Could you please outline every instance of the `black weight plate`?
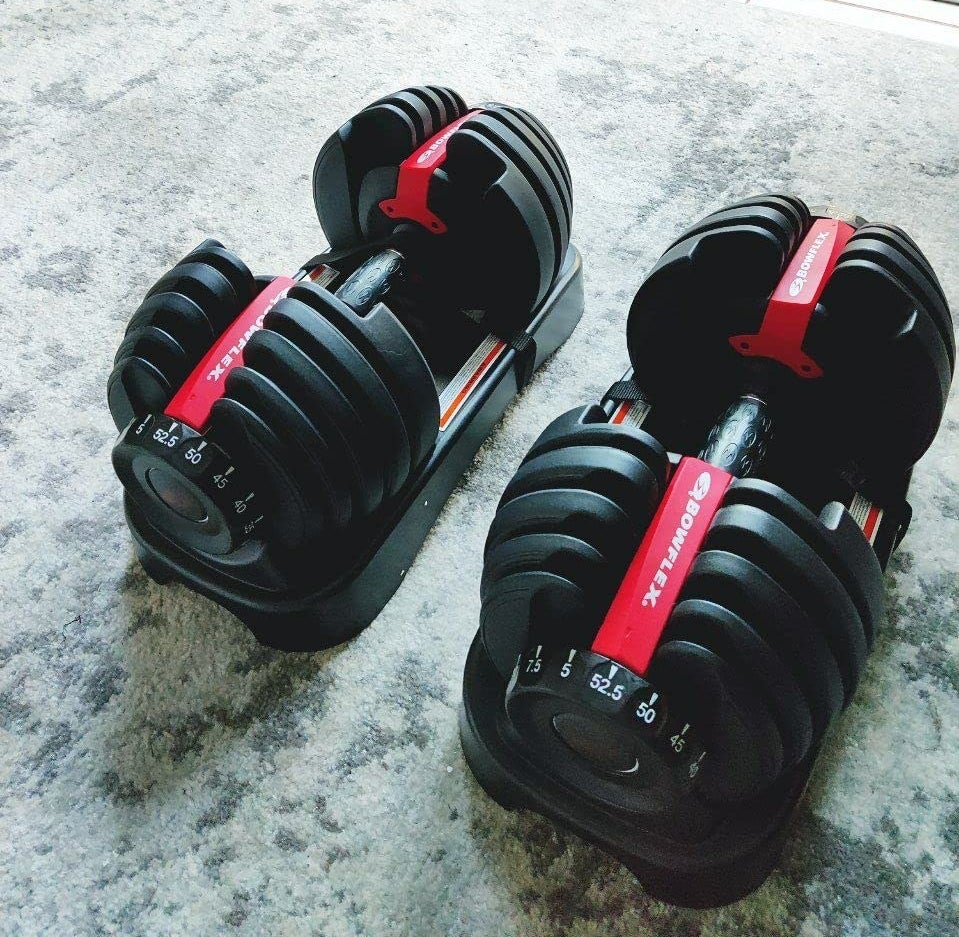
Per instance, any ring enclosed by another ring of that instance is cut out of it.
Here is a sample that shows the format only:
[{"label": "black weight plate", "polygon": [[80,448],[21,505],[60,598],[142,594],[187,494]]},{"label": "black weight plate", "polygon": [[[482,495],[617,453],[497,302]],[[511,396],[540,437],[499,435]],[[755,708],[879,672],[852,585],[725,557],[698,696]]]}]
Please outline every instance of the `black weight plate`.
[{"label": "black weight plate", "polygon": [[525,139],[530,148],[536,152],[547,171],[563,204],[567,229],[571,232],[573,213],[572,194],[561,161],[557,158],[555,150],[538,129],[522,112],[515,108],[498,104],[493,110],[499,118],[508,121],[513,129]]},{"label": "black weight plate", "polygon": [[128,333],[122,341],[116,354],[115,364],[127,357],[137,357],[149,361],[163,374],[171,387],[179,387],[186,379],[192,370],[193,364],[183,348],[174,338],[165,331],[155,326],[147,326]]},{"label": "black weight plate", "polygon": [[710,550],[697,555],[678,599],[698,599],[712,602],[728,609],[750,623],[767,643],[774,647],[801,687],[811,712],[815,744],[821,739],[833,717],[841,710],[843,702],[843,682],[834,656],[820,630],[793,598],[775,580],[754,564],[737,555],[722,551]]},{"label": "black weight plate", "polygon": [[163,410],[173,395],[173,389],[164,375],[151,362],[135,357],[128,357],[114,367],[108,380],[108,405],[118,431],[124,429],[133,417]]},{"label": "black weight plate", "polygon": [[369,174],[376,170],[382,186],[381,199],[394,194],[398,167],[422,142],[413,121],[401,106],[390,103],[388,97],[366,107],[334,132],[322,146],[314,166],[312,184],[316,212],[331,249],[343,249],[389,232],[391,226],[383,212],[376,212],[375,224],[382,224],[382,231],[366,231],[370,217],[360,217],[360,190]]},{"label": "black weight plate", "polygon": [[402,416],[409,440],[412,466],[418,467],[435,445],[439,425],[439,401],[432,373],[416,343],[401,323],[384,304],[377,304],[366,316],[359,316],[348,306],[328,291],[314,285],[301,283],[290,289],[288,297],[305,303],[333,324],[371,363],[389,390]]},{"label": "black weight plate", "polygon": [[351,342],[333,325],[308,306],[295,300],[283,299],[264,318],[264,328],[281,334],[302,351],[333,380],[359,414],[364,426],[368,427],[372,444],[378,448],[382,461],[385,490],[388,496],[395,494],[407,480],[411,469],[409,441],[400,412],[392,396],[373,366]]},{"label": "black weight plate", "polygon": [[[355,451],[347,444],[331,409],[343,404],[343,399],[327,376],[307,356],[281,335],[268,330],[262,330],[252,337],[244,352],[244,363],[274,384],[282,392],[309,423],[315,436],[307,440],[312,447],[316,437],[323,441],[317,454],[325,469],[325,474],[348,493],[351,502],[359,498],[360,480]],[[382,488],[382,477],[376,472],[375,481]],[[355,426],[360,426],[355,414],[352,410]]]},{"label": "black weight plate", "polygon": [[411,121],[416,137],[416,147],[420,146],[441,128],[435,126],[432,114],[427,103],[423,98],[407,89],[397,92],[376,103],[381,104],[386,103],[400,108]]},{"label": "black weight plate", "polygon": [[637,529],[642,530],[648,525],[657,506],[656,479],[648,467],[634,456],[616,449],[598,446],[574,446],[538,456],[521,466],[506,487],[501,504],[529,492],[560,488],[577,488],[593,491],[613,501],[626,513]]},{"label": "black weight plate", "polygon": [[945,303],[934,288],[925,273],[895,246],[890,244],[882,237],[883,233],[870,227],[860,228],[847,244],[843,252],[843,260],[862,259],[873,262],[882,267],[891,275],[904,284],[909,291],[922,305],[938,328],[952,368],[955,363],[955,343],[950,312]]},{"label": "black weight plate", "polygon": [[356,506],[363,515],[373,512],[381,503],[384,495],[382,454],[377,451],[374,438],[364,426],[357,413],[326,373],[295,345],[282,335],[269,329],[263,329],[254,335],[245,348],[244,361],[274,382],[303,412],[328,444],[331,459],[342,465],[342,470],[350,480],[350,489]]},{"label": "black weight plate", "polygon": [[738,226],[754,226],[764,229],[776,237],[784,256],[790,257],[798,243],[802,231],[785,208],[771,208],[760,205],[750,205],[734,209],[728,208],[717,212],[701,220],[686,230],[674,240],[672,246],[686,239],[717,229]]},{"label": "black weight plate", "polygon": [[[563,265],[570,239],[572,220],[572,205],[567,193],[565,183],[550,150],[540,140],[513,108],[503,105],[498,105],[490,108],[487,113],[508,128],[525,147],[525,151],[521,148],[516,149],[521,155],[527,150],[531,155],[530,166],[535,172],[536,178],[543,186],[547,200],[546,205],[548,211],[558,211],[556,218],[560,232],[560,240],[556,250],[556,276]],[[504,138],[512,144],[509,136]]]},{"label": "black weight plate", "polygon": [[174,292],[183,294],[200,306],[218,334],[222,333],[243,308],[230,282],[216,269],[205,263],[193,262],[177,265],[160,277],[147,293],[147,298],[159,293]]},{"label": "black weight plate", "polygon": [[429,110],[433,135],[437,133],[455,118],[449,116],[446,103],[438,94],[427,86],[416,86],[406,89],[406,93],[416,95]]},{"label": "black weight plate", "polygon": [[700,792],[710,799],[727,803],[741,801],[762,791],[775,781],[783,768],[783,748],[778,729],[770,711],[761,698],[721,656],[693,642],[682,640],[672,640],[658,646],[648,670],[650,681],[672,700],[681,700],[682,710],[701,734],[708,754],[699,781]]},{"label": "black weight plate", "polygon": [[574,202],[572,181],[568,165],[564,155],[556,140],[542,122],[529,112],[521,108],[515,107],[510,107],[510,111],[528,127],[531,134],[535,136],[550,155],[558,175],[558,183],[568,206],[570,221],[570,226],[572,223]]},{"label": "black weight plate", "polygon": [[540,642],[573,647],[588,647],[598,626],[601,615],[580,587],[558,575],[544,572],[525,572],[500,580],[483,601],[480,616],[480,629],[484,645],[494,665],[504,680],[508,679],[521,652],[531,644]]},{"label": "black weight plate", "polygon": [[939,281],[928,260],[912,239],[901,229],[897,227],[880,223],[870,223],[858,229],[857,234],[862,233],[868,237],[878,239],[893,248],[908,259],[909,263],[916,267],[921,272],[928,289],[933,292],[941,303],[948,308],[948,303]]},{"label": "black weight plate", "polygon": [[194,365],[207,352],[217,337],[210,321],[198,304],[179,293],[164,292],[155,294],[144,301],[132,316],[127,328],[127,334],[137,329],[152,325],[161,329],[173,337],[182,347]]},{"label": "black weight plate", "polygon": [[[679,295],[684,298],[692,296],[698,298],[704,293],[715,295],[716,277],[725,270],[727,276],[742,277],[728,282],[727,303],[744,298],[766,302],[778,283],[782,271],[790,256],[782,247],[780,237],[766,226],[748,220],[708,229],[680,239],[665,252],[655,266],[640,291],[651,281],[658,286],[654,279],[661,271],[674,272],[673,268],[691,266],[700,279],[688,279],[690,271],[684,269],[681,282],[669,287],[670,292],[679,287]],[[711,306],[696,311],[704,319],[715,314]]]},{"label": "black weight plate", "polygon": [[779,486],[761,479],[735,479],[724,496],[723,505],[747,504],[763,510],[776,517],[802,538],[826,564],[847,590],[861,618],[866,634],[867,645],[871,647],[884,616],[883,575],[877,556],[847,511],[837,504],[826,506],[819,518],[803,504]]},{"label": "black weight plate", "polygon": [[641,534],[631,523],[625,512],[613,501],[597,493],[581,489],[561,488],[549,490],[534,491],[513,498],[499,507],[488,532],[484,553],[509,538],[534,533],[566,534],[586,542],[602,554],[613,567],[625,565],[632,556]]},{"label": "black weight plate", "polygon": [[539,455],[571,445],[589,445],[608,446],[630,453],[642,461],[654,474],[657,484],[657,500],[665,490],[669,463],[666,450],[653,436],[639,428],[607,422],[607,415],[600,406],[594,404],[587,407],[570,410],[554,420],[544,429],[524,458],[524,463]]},{"label": "black weight plate", "polygon": [[572,194],[573,190],[571,176],[567,162],[561,149],[552,134],[538,118],[527,110],[520,108],[512,108],[515,112],[525,119],[551,151],[564,177],[569,198],[569,204],[572,209]]},{"label": "black weight plate", "polygon": [[726,206],[722,210],[743,208],[751,206],[762,206],[776,209],[787,212],[793,220],[799,233],[797,239],[797,245],[810,226],[812,221],[809,209],[802,200],[794,196],[782,193],[773,193],[754,196]]},{"label": "black weight plate", "polygon": [[226,394],[260,416],[284,447],[276,455],[298,482],[310,507],[308,528],[316,532],[327,523],[336,528],[343,528],[350,520],[352,508],[348,485],[343,478],[334,476],[327,443],[306,416],[278,386],[251,367],[244,366],[233,369],[227,377]]},{"label": "black weight plate", "polygon": [[828,317],[815,339],[811,324],[807,347],[814,341],[819,344],[814,356],[821,362],[826,375],[837,445],[850,448],[861,462],[892,474],[914,463],[934,439],[951,382],[949,360],[940,335],[931,318],[900,281],[874,262],[840,259],[820,299]]},{"label": "black weight plate", "polygon": [[448,118],[448,123],[466,114],[469,109],[460,95],[450,88],[443,86],[424,86],[431,91],[446,103]]},{"label": "black weight plate", "polygon": [[915,264],[925,271],[930,282],[944,304],[949,305],[939,280],[930,263],[923,252],[912,238],[901,228],[897,226],[883,223],[870,223],[869,228],[876,233],[880,231],[888,238],[890,243],[896,244],[907,256],[911,256]]},{"label": "black weight plate", "polygon": [[717,514],[710,532],[714,537],[707,537],[704,547],[737,553],[762,568],[795,597],[800,605],[823,632],[838,664],[843,678],[846,705],[854,693],[868,653],[868,646],[862,621],[848,593],[828,567],[802,539],[777,519],[749,506],[737,505]]},{"label": "black weight plate", "polygon": [[[405,143],[403,148],[412,153],[424,140],[421,124],[409,113],[407,108],[395,100],[395,95],[389,95],[370,104],[352,119],[354,124],[360,124],[372,114],[381,119],[386,114],[394,126],[393,132]],[[392,164],[394,160],[390,159],[387,164]]]},{"label": "black weight plate", "polygon": [[564,177],[551,149],[533,129],[523,116],[515,108],[498,104],[487,107],[486,113],[509,127],[525,144],[545,171],[552,185],[562,209],[562,218],[565,222],[566,236],[563,243],[567,243],[572,222],[572,208],[571,199]]},{"label": "black weight plate", "polygon": [[291,476],[283,460],[286,447],[260,417],[240,402],[229,397],[223,397],[215,401],[211,409],[210,426],[211,437],[228,452],[233,460],[255,468],[257,477],[256,496],[267,502],[271,529],[270,542],[291,550],[301,545],[306,535],[305,521],[312,511],[300,486]]},{"label": "black weight plate", "polygon": [[715,603],[687,598],[674,607],[660,641],[685,640],[698,644],[716,653],[736,668],[742,679],[756,686],[770,710],[782,737],[784,767],[790,767],[804,758],[812,743],[812,720],[808,704],[795,678],[778,653],[741,617]]},{"label": "black weight plate", "polygon": [[511,161],[513,167],[520,172],[536,196],[550,229],[552,239],[553,261],[549,279],[555,278],[565,254],[568,237],[568,230],[563,203],[541,161],[524,140],[506,123],[497,116],[495,111],[485,110],[469,119],[466,125],[470,131],[486,138]]},{"label": "black weight plate", "polygon": [[[627,319],[627,341],[630,360],[654,406],[667,418],[673,414],[692,420],[712,418],[716,399],[728,399],[741,392],[745,377],[754,364],[732,350],[728,343],[729,336],[755,328],[780,277],[786,258],[778,239],[766,229],[749,224],[713,229],[685,239],[667,251],[637,293]],[[723,283],[723,291],[717,292],[716,283]]]},{"label": "black weight plate", "polygon": [[205,263],[217,270],[231,283],[241,309],[246,307],[255,297],[258,291],[256,283],[252,273],[248,267],[238,256],[214,239],[207,239],[188,253],[179,263],[183,264],[195,262]]},{"label": "black weight plate", "polygon": [[535,533],[514,537],[496,546],[486,554],[480,589],[481,599],[485,599],[494,585],[508,576],[526,572],[546,572],[556,574],[576,584],[587,594],[599,590],[608,591],[610,570],[604,556],[584,541],[567,535],[547,533]]},{"label": "black weight plate", "polygon": [[737,554],[764,570],[792,595],[824,634],[842,674],[846,704],[855,691],[867,654],[865,631],[858,613],[848,594],[836,577],[812,548],[787,526],[770,514],[748,504],[721,508],[714,517],[703,544],[703,550],[721,550]]},{"label": "black weight plate", "polygon": [[[451,213],[449,236],[455,235],[460,240],[460,276],[470,281],[470,288],[496,329],[511,334],[524,324],[543,298],[552,282],[556,261],[550,222],[538,196],[513,161],[486,136],[472,128],[470,118],[449,138],[443,171],[450,184]],[[487,275],[490,270],[496,270],[496,276]]]}]

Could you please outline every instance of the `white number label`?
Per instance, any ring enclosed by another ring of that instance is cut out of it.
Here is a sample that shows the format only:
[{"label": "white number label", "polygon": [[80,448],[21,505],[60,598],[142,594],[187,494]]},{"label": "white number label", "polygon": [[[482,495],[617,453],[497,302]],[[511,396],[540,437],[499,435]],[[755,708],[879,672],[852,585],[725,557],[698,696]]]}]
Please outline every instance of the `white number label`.
[{"label": "white number label", "polygon": [[617,701],[623,698],[625,688],[623,684],[612,685],[611,679],[600,674],[593,674],[590,681],[590,687],[603,695],[605,695]]},{"label": "white number label", "polygon": [[680,733],[673,735],[670,739],[673,749],[676,753],[680,753],[683,751],[685,744],[685,734],[689,728],[689,724],[685,724]]},{"label": "white number label", "polygon": [[651,724],[655,721],[657,713],[655,709],[650,706],[649,702],[644,701],[639,704],[635,715],[647,724]]},{"label": "white number label", "polygon": [[243,500],[236,500],[234,503],[235,512],[238,514],[241,514],[247,510],[247,503]]},{"label": "white number label", "polygon": [[562,665],[560,672],[561,678],[568,678],[571,672],[571,664],[567,662]]},{"label": "white number label", "polygon": [[636,710],[636,716],[647,724],[651,725],[656,720],[657,712],[654,707],[659,697],[658,692],[652,692],[648,701],[644,701],[639,704]]},{"label": "white number label", "polygon": [[193,447],[189,447],[186,451],[184,456],[185,460],[194,465],[198,464],[202,459],[202,453]]},{"label": "white number label", "polygon": [[698,773],[705,754],[704,751],[695,761],[690,764],[688,775],[690,779],[695,778]]},{"label": "white number label", "polygon": [[171,434],[166,430],[159,428],[153,432],[153,439],[171,448],[175,446],[179,440],[179,436]]},{"label": "white number label", "polygon": [[213,481],[216,486],[220,489],[224,488],[228,482],[228,478],[222,474],[215,474],[213,477]]}]

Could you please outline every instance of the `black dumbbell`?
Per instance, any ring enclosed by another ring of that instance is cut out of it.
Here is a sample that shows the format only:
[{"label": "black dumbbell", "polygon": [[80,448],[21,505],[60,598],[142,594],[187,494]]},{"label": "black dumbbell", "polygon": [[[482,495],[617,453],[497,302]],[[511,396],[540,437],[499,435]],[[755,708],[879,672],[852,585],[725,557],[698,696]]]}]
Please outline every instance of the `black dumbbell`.
[{"label": "black dumbbell", "polygon": [[[509,351],[571,262],[567,252],[572,205],[568,168],[554,140],[534,116],[498,103],[471,109],[450,89],[422,86],[395,93],[366,107],[331,136],[319,153],[312,178],[316,209],[331,248],[290,277],[254,278],[244,264],[215,241],[205,241],[156,283],[131,321],[109,380],[109,405],[121,434],[112,459],[137,513],[179,548],[209,561],[232,577],[258,576],[260,586],[275,586],[287,556],[308,547],[319,550],[313,581],[332,581],[347,558],[369,547],[434,449],[461,401],[442,410],[437,380],[455,385],[462,360],[487,347],[490,360]],[[429,364],[423,350],[438,349]]]},{"label": "black dumbbell", "polygon": [[[910,467],[933,439],[952,373],[951,320],[935,276],[916,246],[897,229],[811,213],[799,199],[778,195],[751,199],[709,216],[676,239],[641,287],[629,312],[628,343],[633,369],[600,404],[569,412],[543,431],[504,492],[486,544],[480,630],[466,666],[462,736],[468,761],[482,783],[497,799],[551,815],[624,859],[654,892],[679,903],[712,904],[731,900],[759,885],[775,860],[784,825],[832,722],[853,694],[882,616],[882,568],[909,519],[905,496]],[[861,491],[883,493],[876,504]]]}]

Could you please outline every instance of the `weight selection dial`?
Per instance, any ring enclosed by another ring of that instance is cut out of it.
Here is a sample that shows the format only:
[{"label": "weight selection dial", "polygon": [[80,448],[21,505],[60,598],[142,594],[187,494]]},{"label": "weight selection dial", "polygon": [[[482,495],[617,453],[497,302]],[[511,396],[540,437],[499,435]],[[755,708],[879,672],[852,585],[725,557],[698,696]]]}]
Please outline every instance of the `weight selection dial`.
[{"label": "weight selection dial", "polygon": [[530,754],[548,763],[550,771],[578,786],[583,785],[603,799],[624,806],[665,813],[695,783],[706,757],[705,745],[695,727],[647,680],[610,659],[590,651],[573,648],[534,645],[521,655],[506,690],[506,714],[514,729],[533,750]]},{"label": "weight selection dial", "polygon": [[148,414],[132,421],[121,434],[113,453],[114,467],[130,496],[149,519],[184,545],[207,554],[226,554],[254,537],[264,528],[268,512],[248,473],[236,465],[225,450],[215,442],[210,433],[202,433],[165,414]]}]

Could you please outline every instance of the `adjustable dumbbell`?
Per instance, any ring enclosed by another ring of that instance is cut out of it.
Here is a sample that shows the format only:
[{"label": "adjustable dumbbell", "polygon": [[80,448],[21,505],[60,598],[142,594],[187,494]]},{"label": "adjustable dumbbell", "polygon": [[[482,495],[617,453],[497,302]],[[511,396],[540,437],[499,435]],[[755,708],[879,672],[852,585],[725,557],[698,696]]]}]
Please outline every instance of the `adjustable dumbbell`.
[{"label": "adjustable dumbbell", "polygon": [[[492,422],[486,416],[461,443],[465,428],[487,406],[506,406],[491,393],[509,372],[517,383],[567,336],[581,310],[578,257],[568,249],[572,204],[568,167],[554,139],[534,116],[500,103],[469,109],[458,95],[446,88],[416,87],[382,98],[362,110],[329,138],[319,153],[312,178],[317,214],[331,247],[288,277],[254,277],[244,263],[216,241],[206,240],[154,284],[129,324],[107,387],[111,411],[121,433],[112,457],[126,492],[129,519],[151,569],[182,578],[242,613],[284,612],[286,599],[329,586],[368,564],[409,508],[412,490],[441,470],[448,490],[469,445],[475,449]],[[406,525],[404,552],[430,525],[418,519]],[[539,324],[552,315],[559,326],[537,345]],[[370,609],[352,612],[341,594],[335,614],[367,618]],[[392,549],[397,581],[405,567]],[[445,450],[463,445],[452,462]]]},{"label": "adjustable dumbbell", "polygon": [[462,737],[467,759],[482,785],[507,806],[526,806],[555,818],[623,859],[653,893],[682,904],[725,903],[757,887],[775,862],[788,818],[832,723],[853,694],[882,617],[882,568],[909,519],[904,499],[910,468],[935,435],[952,371],[951,321],[938,282],[918,248],[898,229],[817,212],[793,197],[768,195],[716,212],[676,239],[641,286],[630,310],[627,336],[633,370],[599,404],[568,412],[542,432],[504,492],[487,540],[481,594],[481,625],[465,668]]}]

